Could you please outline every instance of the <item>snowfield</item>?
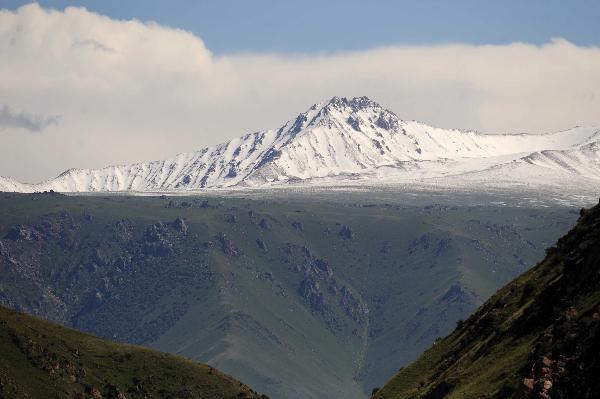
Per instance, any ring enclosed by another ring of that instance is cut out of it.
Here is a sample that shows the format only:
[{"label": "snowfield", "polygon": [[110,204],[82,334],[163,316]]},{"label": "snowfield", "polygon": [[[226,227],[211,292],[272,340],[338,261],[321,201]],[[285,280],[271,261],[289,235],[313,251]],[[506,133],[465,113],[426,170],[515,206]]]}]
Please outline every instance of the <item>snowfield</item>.
[{"label": "snowfield", "polygon": [[126,165],[109,166],[101,169],[70,169],[53,179],[37,184],[25,184],[0,176],[0,191],[21,192],[49,191],[68,192],[96,192],[119,191],[144,192],[179,191],[187,192],[211,188],[272,188],[282,186],[351,186],[359,184],[378,185],[427,185],[463,188],[510,187],[553,187],[559,190],[582,190],[592,193],[600,191],[600,127],[578,127],[560,132],[544,134],[483,134],[472,131],[440,129],[418,122],[400,120],[397,116],[366,97],[350,99],[335,97],[329,101],[317,104],[277,129],[251,133],[224,143],[194,152],[180,154],[170,159]]}]

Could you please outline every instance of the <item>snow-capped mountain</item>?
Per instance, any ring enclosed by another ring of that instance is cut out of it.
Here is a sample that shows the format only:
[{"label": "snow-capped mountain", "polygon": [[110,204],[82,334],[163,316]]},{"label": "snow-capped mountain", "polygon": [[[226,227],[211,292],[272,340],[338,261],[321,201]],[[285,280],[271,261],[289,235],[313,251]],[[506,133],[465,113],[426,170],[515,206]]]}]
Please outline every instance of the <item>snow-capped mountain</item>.
[{"label": "snow-capped mountain", "polygon": [[572,177],[600,187],[600,128],[577,128],[549,134],[481,134],[476,132],[435,128],[419,122],[402,120],[367,97],[349,99],[336,97],[328,101],[317,104],[277,129],[251,133],[224,143],[195,152],[183,153],[166,160],[114,166],[98,169],[70,169],[53,179],[37,184],[23,184],[8,178],[0,178],[0,191],[32,192],[52,190],[63,192],[188,190],[229,187],[269,187],[290,184],[345,184],[367,179],[372,184],[431,180],[441,184],[440,178],[465,176],[465,182],[477,175],[480,181],[504,179],[533,184],[537,177],[564,179]]},{"label": "snow-capped mountain", "polygon": [[11,178],[0,176],[0,191],[9,192],[30,192],[33,190],[32,185],[23,184]]}]

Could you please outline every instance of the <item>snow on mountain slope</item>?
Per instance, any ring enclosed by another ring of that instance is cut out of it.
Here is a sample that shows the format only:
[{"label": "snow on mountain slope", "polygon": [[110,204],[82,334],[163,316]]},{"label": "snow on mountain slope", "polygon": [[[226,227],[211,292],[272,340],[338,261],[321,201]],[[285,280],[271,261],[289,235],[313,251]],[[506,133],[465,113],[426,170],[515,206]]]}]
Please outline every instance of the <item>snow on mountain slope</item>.
[{"label": "snow on mountain slope", "polygon": [[17,181],[11,178],[0,176],[0,192],[32,192],[33,190],[32,185],[24,184]]},{"label": "snow on mountain slope", "polygon": [[577,175],[590,178],[600,178],[600,140],[589,144],[585,144],[574,149],[560,151],[552,150],[546,150],[533,153],[521,159],[521,161],[550,169],[559,170],[565,170]]},{"label": "snow on mountain slope", "polygon": [[216,187],[251,186],[255,187],[307,182],[314,184],[361,179],[377,179],[405,181],[413,179],[436,178],[485,170],[509,163],[562,172],[555,175],[563,177],[563,171],[594,180],[600,179],[599,156],[600,128],[577,128],[555,133],[538,135],[526,134],[487,135],[471,131],[439,129],[417,122],[400,120],[397,116],[366,97],[349,99],[334,97],[329,101],[317,104],[276,130],[270,130],[248,134],[225,143],[194,152],[180,154],[167,160],[106,167],[102,169],[70,169],[56,178],[34,185],[22,184],[10,179],[0,179],[0,191],[43,191],[52,189],[61,192],[189,190]]}]

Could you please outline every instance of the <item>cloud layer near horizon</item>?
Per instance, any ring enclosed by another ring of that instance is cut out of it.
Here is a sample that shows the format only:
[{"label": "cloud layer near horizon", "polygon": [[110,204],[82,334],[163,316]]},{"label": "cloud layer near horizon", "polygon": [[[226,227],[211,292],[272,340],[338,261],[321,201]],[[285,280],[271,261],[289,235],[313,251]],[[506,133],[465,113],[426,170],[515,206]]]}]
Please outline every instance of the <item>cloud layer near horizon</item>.
[{"label": "cloud layer near horizon", "polygon": [[215,57],[201,39],[187,32],[150,23],[114,20],[79,8],[68,8],[63,11],[47,10],[33,4],[14,11],[0,10],[0,104],[6,104],[7,110],[18,109],[21,115],[61,115],[60,123],[47,123],[40,134],[24,134],[21,127],[8,124],[0,130],[0,174],[26,181],[36,181],[52,177],[69,167],[99,167],[111,164],[163,158],[215,144],[250,131],[276,128],[313,104],[336,95],[349,97],[367,95],[405,119],[417,119],[436,126],[476,129],[488,132],[545,132],[581,125],[600,124],[600,49],[596,47],[579,47],[559,38],[542,46],[519,43],[503,45],[478,46],[465,44],[376,48],[362,51],[310,55],[240,54]]}]

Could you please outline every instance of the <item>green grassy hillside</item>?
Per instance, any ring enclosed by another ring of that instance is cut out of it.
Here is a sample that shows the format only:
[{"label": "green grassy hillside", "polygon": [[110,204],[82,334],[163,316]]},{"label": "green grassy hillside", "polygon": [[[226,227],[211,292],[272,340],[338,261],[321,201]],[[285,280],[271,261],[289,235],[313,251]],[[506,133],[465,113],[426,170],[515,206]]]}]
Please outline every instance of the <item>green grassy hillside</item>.
[{"label": "green grassy hillside", "polygon": [[435,197],[389,198],[383,202],[345,192],[334,199],[314,199],[310,196],[281,198],[78,196],[1,194],[0,199],[0,304],[113,340],[144,345],[206,363],[232,375],[260,391],[277,398],[364,398],[373,386],[380,386],[402,366],[413,360],[437,338],[451,332],[457,319],[465,318],[502,285],[542,258],[544,249],[569,229],[576,217],[568,207],[483,206],[459,200],[437,203]]},{"label": "green grassy hillside", "polygon": [[600,282],[600,205],[583,212],[577,225],[553,247],[549,249],[546,258],[531,270],[523,274],[501,289],[474,314],[459,325],[452,334],[439,341],[416,361],[402,370],[373,397],[378,399],[407,398],[600,398]]},{"label": "green grassy hillside", "polygon": [[0,397],[5,398],[142,398],[260,398],[256,393],[243,384],[211,367],[174,356],[135,346],[115,343],[0,307]]}]

